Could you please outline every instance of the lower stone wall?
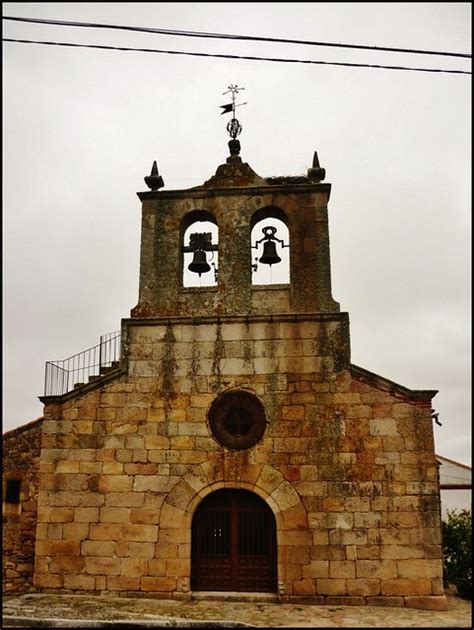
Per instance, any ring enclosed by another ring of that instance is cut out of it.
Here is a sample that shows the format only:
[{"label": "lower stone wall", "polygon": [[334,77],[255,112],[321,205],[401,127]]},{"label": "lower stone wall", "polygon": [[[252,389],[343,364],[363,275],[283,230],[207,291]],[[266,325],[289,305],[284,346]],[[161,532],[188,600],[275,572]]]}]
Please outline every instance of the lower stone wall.
[{"label": "lower stone wall", "polygon": [[[19,594],[36,590],[32,585],[35,552],[39,463],[43,419],[39,418],[33,422],[3,434],[3,523],[2,527],[3,567],[3,594]],[[5,503],[5,497],[7,481],[13,479],[21,481],[19,503]]]},{"label": "lower stone wall", "polygon": [[[278,555],[278,598],[283,601],[424,606],[434,608],[446,605],[443,593],[438,484],[431,415],[431,392],[412,392],[353,366],[336,371],[337,356],[330,347],[338,328],[311,322],[302,324],[276,323],[257,328],[252,325],[146,326],[130,331],[128,374],[64,401],[46,404],[43,430],[35,574],[35,586],[45,591],[112,593],[149,597],[191,599],[191,536],[193,517],[202,499],[221,488],[250,490],[266,502],[275,517]],[[235,389],[244,390],[259,398],[266,411],[267,425],[262,439],[249,449],[234,450],[223,447],[212,432],[207,413],[218,394]]]}]

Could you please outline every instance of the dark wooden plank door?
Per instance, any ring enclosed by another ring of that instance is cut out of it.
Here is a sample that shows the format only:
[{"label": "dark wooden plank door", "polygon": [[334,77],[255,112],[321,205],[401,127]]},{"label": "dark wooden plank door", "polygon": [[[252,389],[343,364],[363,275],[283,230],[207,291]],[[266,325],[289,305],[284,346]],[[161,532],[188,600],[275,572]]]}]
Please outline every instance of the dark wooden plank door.
[{"label": "dark wooden plank door", "polygon": [[204,499],[194,515],[192,530],[192,565],[191,586],[193,590],[270,592],[276,591],[276,532],[274,516],[267,504],[255,494],[244,490],[219,490]]}]

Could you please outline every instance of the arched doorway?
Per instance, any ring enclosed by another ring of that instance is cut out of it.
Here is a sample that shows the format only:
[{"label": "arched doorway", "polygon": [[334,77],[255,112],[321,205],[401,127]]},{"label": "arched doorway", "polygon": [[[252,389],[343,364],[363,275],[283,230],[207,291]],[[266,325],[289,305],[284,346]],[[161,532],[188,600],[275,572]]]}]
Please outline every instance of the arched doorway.
[{"label": "arched doorway", "polygon": [[192,590],[273,592],[277,591],[277,564],[275,519],[270,508],[260,497],[249,491],[222,489],[211,494],[202,501],[195,513],[192,525],[192,559],[191,586]]}]

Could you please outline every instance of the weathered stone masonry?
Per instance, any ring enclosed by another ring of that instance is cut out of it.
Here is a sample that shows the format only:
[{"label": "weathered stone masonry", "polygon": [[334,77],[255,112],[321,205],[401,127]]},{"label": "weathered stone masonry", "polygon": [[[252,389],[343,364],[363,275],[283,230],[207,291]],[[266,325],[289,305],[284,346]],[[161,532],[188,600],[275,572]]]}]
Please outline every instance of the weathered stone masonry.
[{"label": "weathered stone masonry", "polygon": [[[45,399],[34,585],[42,591],[113,593],[190,599],[192,520],[202,500],[220,489],[245,489],[257,495],[269,506],[275,518],[277,537],[277,596],[280,600],[445,608],[443,596],[438,487],[430,404],[435,391],[412,391],[350,363],[349,319],[331,296],[327,210],[330,186],[305,178],[299,183],[268,183],[237,158],[231,157],[205,185],[190,190],[142,192],[143,212],[139,303],[122,323],[122,355],[119,369],[66,395]],[[252,220],[267,209],[285,215],[290,235],[290,285],[252,286],[249,249]],[[216,397],[228,391],[250,391],[264,406],[267,424],[262,439],[253,446],[238,451],[221,445],[210,428],[208,412]],[[219,279],[217,287],[184,289],[181,282],[180,241],[190,212],[209,212],[219,225]]]},{"label": "weathered stone masonry", "polygon": [[[3,494],[2,546],[3,550],[3,582],[5,594],[21,593],[33,590],[32,580],[35,554],[35,543],[37,520],[37,506],[39,463],[41,444],[42,417],[32,422],[4,434],[2,448]],[[6,503],[6,486],[13,479],[19,486],[18,503]]]}]

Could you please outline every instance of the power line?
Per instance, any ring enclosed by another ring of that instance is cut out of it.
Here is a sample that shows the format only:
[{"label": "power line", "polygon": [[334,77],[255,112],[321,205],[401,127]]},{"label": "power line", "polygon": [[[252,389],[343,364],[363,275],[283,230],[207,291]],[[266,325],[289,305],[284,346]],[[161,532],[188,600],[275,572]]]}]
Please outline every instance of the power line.
[{"label": "power line", "polygon": [[464,74],[473,74],[467,71],[425,68],[418,68],[398,66],[391,66],[371,64],[340,62],[334,62],[280,58],[264,57],[210,53],[139,48],[110,46],[93,44],[82,44],[61,42],[3,38],[2,41],[7,42],[69,47],[119,51],[126,51],[180,55],[216,58],[263,61],[325,65],[366,68],[439,73]]},{"label": "power line", "polygon": [[331,47],[358,49],[388,52],[394,52],[415,54],[436,55],[455,57],[472,58],[471,54],[424,50],[389,47],[323,42],[319,42],[304,40],[278,38],[205,32],[130,26],[107,24],[44,19],[3,16],[3,19],[7,20],[50,25],[93,28],[121,30],[187,37],[194,37],[266,42]]}]

